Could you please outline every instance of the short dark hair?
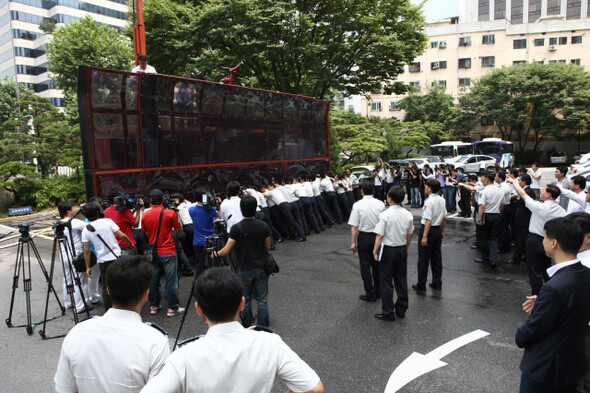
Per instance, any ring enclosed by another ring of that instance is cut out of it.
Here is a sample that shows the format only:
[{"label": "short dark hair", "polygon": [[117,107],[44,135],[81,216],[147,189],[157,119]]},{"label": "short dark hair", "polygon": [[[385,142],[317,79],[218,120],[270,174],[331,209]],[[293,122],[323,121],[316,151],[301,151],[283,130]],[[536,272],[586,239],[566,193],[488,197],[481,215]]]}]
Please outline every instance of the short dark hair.
[{"label": "short dark hair", "polygon": [[520,167],[519,165],[518,171],[521,173],[525,173],[527,172],[527,168],[525,166],[521,165]]},{"label": "short dark hair", "polygon": [[99,218],[100,213],[101,209],[99,204],[95,202],[91,202],[86,204],[85,204],[83,208],[83,214],[89,221],[93,221]]},{"label": "short dark hair", "polygon": [[161,190],[157,189],[152,189],[154,190],[151,190],[149,195],[151,203],[154,205],[158,205],[162,204],[163,200],[163,193]]},{"label": "short dark hair", "polygon": [[563,174],[566,175],[568,171],[568,167],[566,166],[558,166],[556,169]]},{"label": "short dark hair", "polygon": [[230,270],[225,268],[212,268],[207,270],[197,279],[194,292],[198,303],[206,317],[211,321],[216,322],[221,322],[230,321],[236,314],[240,305],[242,297],[242,285],[240,280],[237,275]]},{"label": "short dark hair", "polygon": [[506,177],[506,173],[503,171],[498,171],[496,174],[496,176],[500,178],[503,181],[505,181]]},{"label": "short dark hair", "polygon": [[240,199],[240,209],[242,213],[243,217],[254,217],[256,213],[257,203],[258,203],[256,198],[250,195],[247,195]]},{"label": "short dark hair", "polygon": [[590,214],[583,212],[574,212],[566,216],[566,218],[570,219],[577,223],[585,234],[589,234],[590,232]]},{"label": "short dark hair", "polygon": [[582,190],[586,188],[586,184],[587,182],[585,177],[580,175],[577,175],[573,177],[572,176],[571,180],[574,184],[579,185]]},{"label": "short dark hair", "polygon": [[435,179],[428,179],[425,184],[427,186],[431,188],[433,193],[438,193],[441,187],[441,185],[439,181]]},{"label": "short dark hair", "polygon": [[484,177],[488,179],[489,181],[493,183],[495,180],[495,176],[494,172],[490,171],[485,171],[482,175],[482,177]]},{"label": "short dark hair", "polygon": [[364,195],[372,195],[374,191],[374,185],[372,182],[368,181],[363,181],[361,185],[362,189]]},{"label": "short dark hair", "polygon": [[202,196],[207,193],[204,187],[197,187],[193,192],[193,197],[195,202],[202,202]]},{"label": "short dark hair", "polygon": [[387,195],[391,198],[394,203],[400,204],[404,201],[406,194],[404,190],[400,187],[398,186],[394,186],[389,189],[389,190]]},{"label": "short dark hair", "polygon": [[557,186],[549,184],[546,187],[547,192],[551,195],[553,199],[557,199],[560,196],[561,192],[559,188]]},{"label": "short dark hair", "polygon": [[123,188],[121,186],[117,185],[114,185],[109,191],[107,196],[107,200],[111,203],[109,204],[114,204],[114,201],[115,197],[116,197],[124,192]]},{"label": "short dark hair", "polygon": [[144,255],[131,255],[129,256],[121,257],[113,262],[106,270],[106,281],[109,294],[112,300],[113,304],[120,306],[127,307],[135,305],[140,301],[145,291],[149,289],[152,277],[153,268],[151,264]]},{"label": "short dark hair", "polygon": [[147,55],[143,54],[139,54],[137,57],[138,61],[146,61],[148,60]]},{"label": "short dark hair", "polygon": [[476,181],[477,183],[478,177],[476,174],[470,174],[469,176],[469,180],[474,181]]},{"label": "short dark hair", "polygon": [[63,201],[58,204],[58,210],[60,218],[65,218],[65,217],[69,211],[71,211],[73,207],[73,203],[72,203],[68,201]]},{"label": "short dark hair", "polygon": [[231,196],[236,196],[239,194],[240,188],[240,183],[234,180],[229,182],[226,188],[227,193]]},{"label": "short dark hair", "polygon": [[533,162],[532,165],[533,166],[539,167],[539,164],[537,162]]},{"label": "short dark hair", "polygon": [[546,235],[549,239],[553,239],[557,240],[561,249],[566,252],[573,254],[577,254],[583,243],[584,234],[580,226],[575,221],[565,217],[551,219],[545,223],[544,228]]},{"label": "short dark hair", "polygon": [[510,168],[509,171],[510,174],[516,178],[517,176],[518,178],[518,173],[519,173],[517,169],[515,168]]},{"label": "short dark hair", "polygon": [[532,181],[532,179],[530,175],[526,174],[522,174],[520,177],[521,180],[527,185],[531,185]]}]

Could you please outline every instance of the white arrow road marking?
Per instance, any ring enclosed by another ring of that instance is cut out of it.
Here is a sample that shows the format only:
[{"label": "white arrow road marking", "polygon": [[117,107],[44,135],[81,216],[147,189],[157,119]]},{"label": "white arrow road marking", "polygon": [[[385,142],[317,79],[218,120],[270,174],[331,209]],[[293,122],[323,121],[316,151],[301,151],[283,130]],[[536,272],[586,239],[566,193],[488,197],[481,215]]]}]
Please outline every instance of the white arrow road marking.
[{"label": "white arrow road marking", "polygon": [[452,340],[442,345],[425,355],[414,352],[399,365],[394,371],[389,379],[385,389],[385,393],[394,393],[413,380],[431,371],[447,365],[448,364],[440,360],[442,358],[461,347],[490,334],[481,330],[477,330]]}]

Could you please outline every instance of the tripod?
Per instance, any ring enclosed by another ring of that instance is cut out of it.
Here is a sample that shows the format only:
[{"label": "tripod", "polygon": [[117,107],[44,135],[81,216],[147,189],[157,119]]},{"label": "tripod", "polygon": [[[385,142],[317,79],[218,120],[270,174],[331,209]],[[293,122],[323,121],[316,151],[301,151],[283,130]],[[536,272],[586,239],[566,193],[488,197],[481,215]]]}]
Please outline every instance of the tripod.
[{"label": "tripod", "polygon": [[[205,238],[205,246],[203,250],[201,259],[205,264],[205,268],[220,267],[228,266],[227,264],[223,262],[222,258],[217,255],[216,251],[219,251],[223,246],[222,240],[220,238],[218,234]],[[173,348],[173,350],[176,349],[181,332],[194,294],[196,281],[199,274],[195,274],[191,287],[190,293],[187,302],[179,328]],[[230,259],[229,266],[233,272],[237,274],[237,268],[232,259]],[[215,254],[212,260],[210,257],[211,254]]]},{"label": "tripod", "polygon": [[[18,242],[16,259],[15,264],[9,314],[8,318],[5,321],[8,327],[25,327],[28,335],[33,335],[33,327],[41,323],[41,322],[34,323],[32,322],[30,293],[32,289],[31,266],[31,248],[35,257],[47,282],[47,297],[53,290],[53,292],[63,315],[65,315],[65,309],[59,299],[52,284],[54,268],[54,261],[52,261],[49,275],[46,269],[30,234],[30,223],[17,224],[17,226],[21,235]],[[26,301],[27,321],[26,325],[12,325],[12,315],[16,290],[18,287],[21,270],[23,279],[23,289],[25,293]],[[26,261],[25,258],[25,244],[26,246]],[[43,322],[46,323],[46,318]]]},{"label": "tripod", "polygon": [[[60,257],[62,262],[62,269],[66,287],[66,292],[69,297],[71,305],[75,324],[79,322],[78,314],[76,308],[76,298],[75,296],[76,288],[81,297],[84,306],[84,310],[89,318],[90,316],[90,311],[81,285],[80,274],[73,266],[74,250],[73,239],[71,225],[71,220],[64,222],[55,222],[53,228],[56,235],[53,242],[51,266],[54,267],[56,259],[56,254],[59,250]],[[46,297],[45,308],[45,314],[42,328],[39,333],[43,339],[64,337],[65,334],[48,338],[45,333],[49,302],[50,293],[48,292]],[[67,226],[71,238],[66,237],[64,230]]]}]

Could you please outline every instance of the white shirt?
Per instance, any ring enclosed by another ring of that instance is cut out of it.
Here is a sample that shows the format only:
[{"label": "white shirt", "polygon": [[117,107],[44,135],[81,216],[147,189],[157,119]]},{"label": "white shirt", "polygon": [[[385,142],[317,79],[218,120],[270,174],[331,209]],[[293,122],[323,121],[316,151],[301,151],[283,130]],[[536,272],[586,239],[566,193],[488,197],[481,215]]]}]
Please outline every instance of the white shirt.
[{"label": "white shirt", "polygon": [[375,174],[374,181],[374,185],[377,186],[382,186],[382,180],[385,175],[385,173],[383,169],[380,170],[380,171]]},{"label": "white shirt", "polygon": [[343,194],[347,191],[348,183],[346,180],[339,180],[336,182],[337,188],[336,190],[337,194]]},{"label": "white shirt", "polygon": [[531,175],[532,182],[530,186],[533,189],[539,189],[541,188],[541,184],[542,172],[539,170],[538,170],[534,172],[530,172],[531,174],[535,176],[540,176],[538,177],[540,178],[536,179],[532,176]]},{"label": "white shirt", "polygon": [[514,189],[511,183],[505,182],[500,183],[500,189],[503,193],[504,197],[503,202],[504,205],[509,205],[511,202],[511,198],[512,192]]},{"label": "white shirt", "polygon": [[413,233],[414,227],[412,214],[407,210],[402,208],[398,205],[394,205],[383,211],[379,216],[378,223],[376,224],[374,232],[379,235],[383,235],[384,237],[382,243],[383,245],[392,247],[405,246],[407,241],[407,235]]},{"label": "white shirt", "polygon": [[310,198],[315,196],[313,189],[312,184],[311,182],[306,182],[302,183],[306,191],[307,196],[310,197]]},{"label": "white shirt", "polygon": [[500,207],[503,202],[504,198],[504,193],[497,187],[493,184],[489,184],[480,192],[479,199],[479,204],[485,205],[484,213],[500,213]]},{"label": "white shirt", "polygon": [[102,393],[106,392],[117,393],[138,392],[159,370],[170,353],[168,338],[158,330],[143,323],[140,315],[132,311],[111,308],[101,317],[95,317],[81,322],[73,327],[64,340],[54,380],[56,391],[60,393]]},{"label": "white shirt", "polygon": [[259,192],[251,188],[245,189],[247,194],[256,198],[257,202],[257,210],[259,210],[262,208],[268,207],[266,200],[266,198]]},{"label": "white shirt", "polygon": [[312,185],[313,195],[315,197],[321,195],[321,186],[320,188],[321,180],[318,178],[317,178],[312,182],[311,187]]},{"label": "white shirt", "polygon": [[577,258],[579,259],[582,264],[589,268],[590,268],[590,250],[586,250],[577,254]]},{"label": "white shirt", "polygon": [[567,197],[568,202],[567,209],[567,214],[575,212],[590,212],[590,205],[586,201],[587,192],[583,191],[576,193],[573,191],[559,187],[563,196]]},{"label": "white shirt", "polygon": [[303,183],[298,183],[297,194],[298,192],[299,198],[305,198],[313,195],[308,195],[307,190]]},{"label": "white shirt", "polygon": [[177,206],[179,222],[183,225],[189,225],[193,224],[193,222],[188,211],[189,208],[195,205],[195,203],[191,203],[185,201],[180,204]]},{"label": "white shirt", "polygon": [[142,69],[140,65],[138,65],[132,69],[132,73],[136,73],[141,72],[151,74],[157,74],[157,73],[156,69],[152,66],[148,65],[146,65],[146,70]]},{"label": "white shirt", "polygon": [[357,176],[351,173],[347,180],[352,187],[352,188],[356,188],[359,187],[360,183],[359,184],[358,178]]},{"label": "white shirt", "polygon": [[382,201],[376,199],[371,195],[366,195],[360,200],[354,203],[350,215],[348,222],[349,225],[358,227],[359,231],[372,233],[374,230],[379,218],[380,213],[384,211],[385,207]]},{"label": "white shirt", "polygon": [[385,173],[385,182],[388,183],[393,183],[394,177],[394,176],[391,172],[391,170],[387,170]]},{"label": "white shirt", "polygon": [[273,190],[267,190],[265,194],[264,195],[269,197],[269,204],[271,200],[275,205],[279,206],[282,202],[283,203],[287,202],[283,194],[278,188],[274,188]]},{"label": "white shirt", "polygon": [[572,260],[553,265],[547,269],[546,270],[549,277],[551,277],[559,270],[566,267],[577,263],[580,262],[578,259],[573,259],[575,260]]},{"label": "white shirt", "polygon": [[445,217],[447,212],[444,198],[443,198],[437,194],[432,194],[426,198],[422,209],[423,211],[421,222],[421,224],[425,224],[426,220],[431,220],[431,226],[440,226],[444,217]]},{"label": "white shirt", "polygon": [[[73,219],[71,222],[71,229],[74,246],[74,253],[83,249],[82,232],[86,225],[84,221],[77,219]],[[64,232],[71,248],[70,233],[69,228],[65,228]]]},{"label": "white shirt", "polygon": [[532,212],[529,227],[529,232],[540,236],[544,236],[544,226],[546,222],[552,219],[566,216],[566,211],[562,208],[553,200],[548,200],[544,202],[536,201],[529,197],[525,198],[525,199],[525,206]]},{"label": "white shirt", "polygon": [[[103,218],[91,222],[90,224],[95,228],[95,232],[88,231],[86,225],[82,232],[82,243],[92,242],[96,251],[97,259],[97,263],[101,263],[116,260],[121,253],[121,251],[114,233],[120,229],[110,218]],[[96,234],[99,234],[113,252],[110,251]]]},{"label": "white shirt", "polygon": [[167,360],[161,372],[143,389],[141,393],[165,393],[169,392],[198,393],[270,393],[276,376],[286,384],[287,388],[297,392],[309,391],[319,383],[319,376],[294,352],[276,334],[244,328],[237,322],[231,322],[211,326],[206,335],[176,350]]},{"label": "white shirt", "polygon": [[331,179],[328,177],[324,177],[326,178],[321,179],[320,186],[321,191],[326,192],[333,192],[335,191],[334,186]]},{"label": "white shirt", "polygon": [[286,186],[281,186],[279,187],[278,188],[279,192],[281,192],[288,203],[292,203],[297,201],[299,199],[295,197],[290,189]]},{"label": "white shirt", "polygon": [[231,227],[241,221],[243,217],[240,207],[240,198],[237,196],[232,196],[229,200],[227,199],[222,202],[220,206],[220,211],[222,220],[226,221],[227,225],[227,231],[229,234]]}]

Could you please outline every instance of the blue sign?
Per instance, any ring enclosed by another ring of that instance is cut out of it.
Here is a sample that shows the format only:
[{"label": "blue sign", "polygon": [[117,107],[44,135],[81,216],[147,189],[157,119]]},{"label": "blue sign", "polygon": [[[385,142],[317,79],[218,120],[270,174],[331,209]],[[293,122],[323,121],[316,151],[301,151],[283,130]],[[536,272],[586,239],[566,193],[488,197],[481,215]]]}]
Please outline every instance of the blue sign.
[{"label": "blue sign", "polygon": [[32,207],[28,206],[30,207],[13,208],[9,209],[9,215],[15,215],[20,214],[31,213],[32,211]]}]

